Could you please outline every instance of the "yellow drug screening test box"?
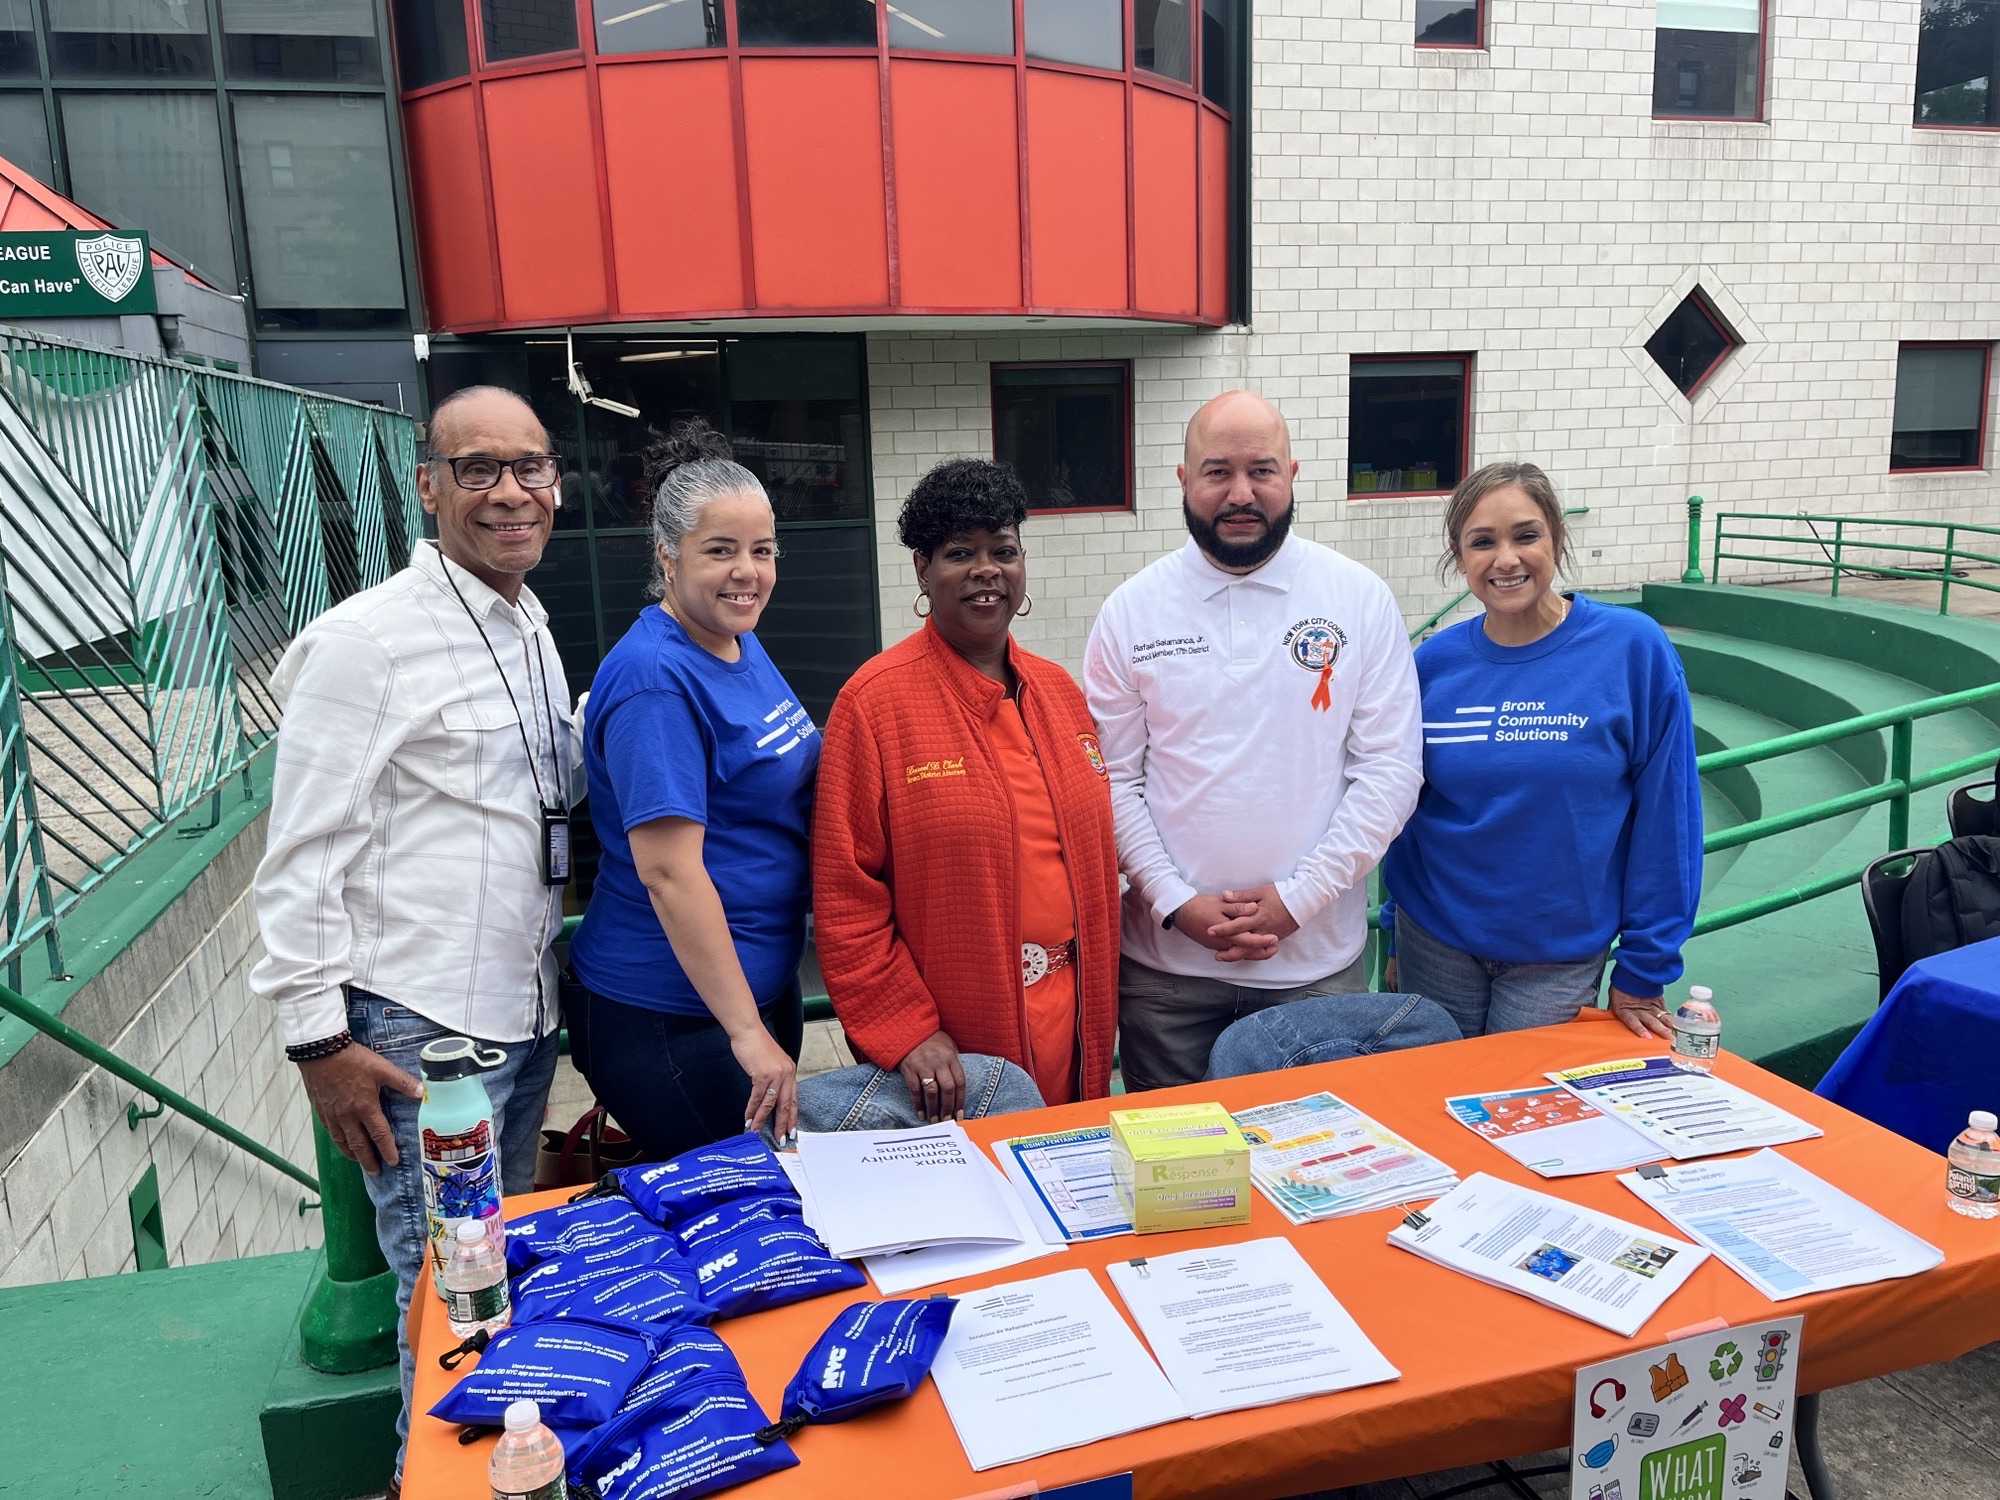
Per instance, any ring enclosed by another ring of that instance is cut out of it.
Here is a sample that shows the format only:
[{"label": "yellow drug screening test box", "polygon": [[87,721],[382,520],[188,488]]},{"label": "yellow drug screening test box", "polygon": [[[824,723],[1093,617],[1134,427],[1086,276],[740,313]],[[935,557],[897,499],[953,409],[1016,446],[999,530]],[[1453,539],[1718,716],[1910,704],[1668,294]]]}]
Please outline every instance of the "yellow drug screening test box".
[{"label": "yellow drug screening test box", "polygon": [[1247,1223],[1250,1215],[1249,1147],[1235,1122],[1220,1104],[1210,1103],[1111,1111],[1111,1164],[1114,1186],[1138,1233],[1183,1230]]}]

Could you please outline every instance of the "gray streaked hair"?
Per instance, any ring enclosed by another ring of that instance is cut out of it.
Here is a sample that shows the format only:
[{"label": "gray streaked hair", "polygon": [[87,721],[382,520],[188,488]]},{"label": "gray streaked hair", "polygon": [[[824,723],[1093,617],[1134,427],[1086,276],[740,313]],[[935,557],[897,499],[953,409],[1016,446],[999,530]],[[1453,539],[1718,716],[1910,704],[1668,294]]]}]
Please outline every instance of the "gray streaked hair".
[{"label": "gray streaked hair", "polygon": [[[644,452],[644,482],[653,496],[650,511],[653,538],[666,555],[678,560],[682,538],[697,525],[702,511],[710,501],[728,495],[751,494],[770,503],[761,483],[751,471],[735,461],[728,440],[699,417],[678,422],[666,436],[656,439]],[[665,584],[656,555],[650,597],[661,597]]]}]

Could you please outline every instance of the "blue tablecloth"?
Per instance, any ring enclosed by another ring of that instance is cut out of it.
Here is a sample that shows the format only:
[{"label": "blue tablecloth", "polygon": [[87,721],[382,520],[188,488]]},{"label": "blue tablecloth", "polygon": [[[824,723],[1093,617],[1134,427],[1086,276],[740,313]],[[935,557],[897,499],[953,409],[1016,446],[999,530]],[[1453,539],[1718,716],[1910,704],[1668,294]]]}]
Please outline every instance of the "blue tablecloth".
[{"label": "blue tablecloth", "polygon": [[1941,1155],[1975,1109],[2000,1110],[2000,937],[1918,961],[1908,969],[1868,1023],[1833,1064],[1814,1092]]}]

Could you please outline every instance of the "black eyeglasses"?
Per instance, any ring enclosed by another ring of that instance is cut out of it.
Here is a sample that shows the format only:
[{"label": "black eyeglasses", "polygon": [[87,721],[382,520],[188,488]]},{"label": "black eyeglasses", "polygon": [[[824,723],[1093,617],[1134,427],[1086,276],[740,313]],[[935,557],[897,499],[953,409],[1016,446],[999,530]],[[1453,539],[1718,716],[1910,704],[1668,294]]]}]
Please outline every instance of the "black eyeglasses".
[{"label": "black eyeglasses", "polygon": [[496,487],[503,471],[511,469],[518,484],[524,489],[539,490],[555,487],[559,479],[559,457],[547,454],[529,454],[510,460],[481,455],[450,457],[433,455],[429,461],[449,465],[457,486],[468,491],[484,491]]}]

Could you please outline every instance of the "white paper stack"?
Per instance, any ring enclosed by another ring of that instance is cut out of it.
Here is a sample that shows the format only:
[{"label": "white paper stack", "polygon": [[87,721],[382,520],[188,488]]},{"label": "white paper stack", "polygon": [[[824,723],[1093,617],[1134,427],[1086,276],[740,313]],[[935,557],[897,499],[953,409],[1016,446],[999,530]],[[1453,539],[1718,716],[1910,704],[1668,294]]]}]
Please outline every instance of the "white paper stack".
[{"label": "white paper stack", "polygon": [[1292,1223],[1303,1223],[1429,1199],[1449,1190],[1459,1180],[1451,1168],[1330,1093],[1322,1093],[1236,1112],[1233,1116],[1251,1145],[1251,1179]]}]

